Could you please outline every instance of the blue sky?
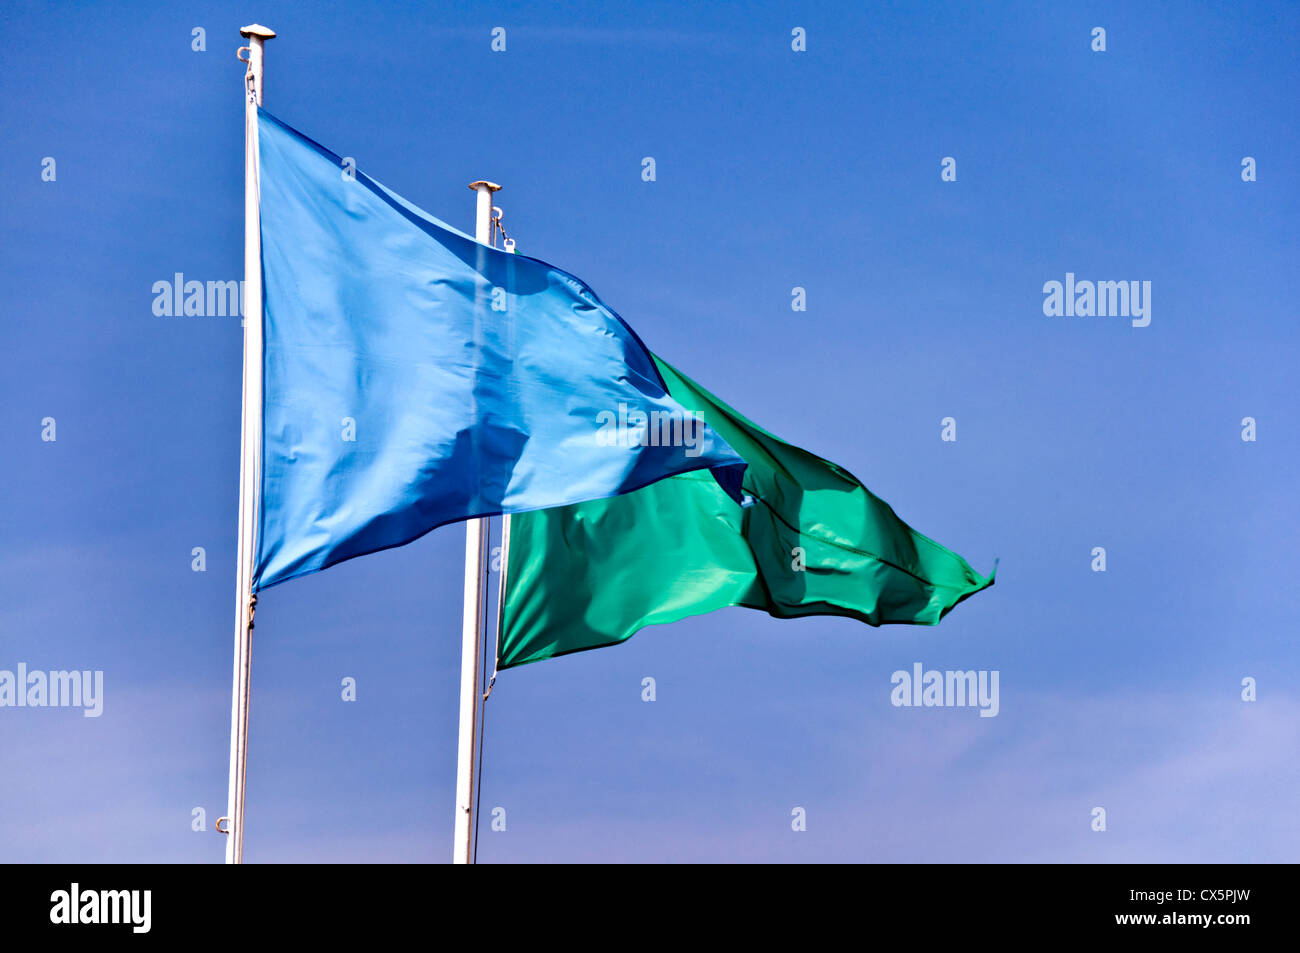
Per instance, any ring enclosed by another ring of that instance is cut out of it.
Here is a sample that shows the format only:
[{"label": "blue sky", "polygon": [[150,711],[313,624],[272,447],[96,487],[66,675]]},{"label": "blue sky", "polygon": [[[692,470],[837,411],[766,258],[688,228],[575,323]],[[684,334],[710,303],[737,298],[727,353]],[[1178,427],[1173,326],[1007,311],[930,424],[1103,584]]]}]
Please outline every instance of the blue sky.
[{"label": "blue sky", "polygon": [[[1279,861],[1296,857],[1300,654],[1296,647],[1298,251],[1297,8],[1290,4],[487,4],[347,4],[6,5],[0,16],[4,60],[6,372],[0,380],[0,428],[6,447],[0,557],[0,668],[103,669],[103,717],[62,709],[0,709],[0,857],[11,861],[220,861],[225,845],[210,825],[226,804],[241,352],[238,318],[154,316],[153,283],[238,278],[242,270],[242,67],[233,57],[243,23],[268,24],[266,108],[435,216],[469,231],[475,178],[493,179],[518,248],[581,276],[662,356],[771,431],[849,468],[911,524],[987,570],[1000,558],[997,586],[960,605],[939,627],[866,627],[841,618],[781,621],[738,608],[644,631],[623,645],[503,672],[488,705],[482,804],[506,809],[507,831],[482,831],[479,860]],[[451,528],[268,591],[257,610],[246,839],[247,861],[443,861],[451,857],[463,529]],[[892,707],[890,675],[912,667],[1000,671],[1000,713]],[[1152,322],[1043,315],[1043,284],[1070,272],[1081,279],[1151,281]],[[791,311],[792,287],[807,288],[807,312]],[[357,679],[358,701],[340,700],[342,677]],[[957,159],[957,181],[940,181],[942,157]],[[1106,547],[1107,572],[1092,572],[1092,547]],[[194,546],[206,547],[207,572],[190,570]],[[489,49],[494,26],[506,27],[507,51]],[[1257,182],[1241,181],[1244,156],[1257,160]],[[1257,679],[1258,701],[1240,699],[1244,677]],[[640,701],[645,676],[656,678],[657,701]],[[642,181],[642,157],[656,158],[656,182]],[[792,28],[807,30],[807,51],[791,50]],[[1095,26],[1106,28],[1106,52],[1089,48]],[[806,809],[807,831],[791,830],[792,808]],[[206,809],[207,830],[190,830],[193,808]]]}]

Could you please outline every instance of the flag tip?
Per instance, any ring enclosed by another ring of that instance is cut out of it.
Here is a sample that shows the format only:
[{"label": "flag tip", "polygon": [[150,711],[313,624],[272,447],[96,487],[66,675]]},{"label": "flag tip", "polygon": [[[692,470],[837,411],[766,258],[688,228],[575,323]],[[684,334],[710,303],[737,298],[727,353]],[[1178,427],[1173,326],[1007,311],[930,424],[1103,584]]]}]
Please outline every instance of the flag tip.
[{"label": "flag tip", "polygon": [[267,27],[255,23],[239,29],[241,36],[248,37],[256,36],[265,39],[270,38],[274,38],[277,34],[272,30]]},{"label": "flag tip", "polygon": [[495,192],[501,190],[502,186],[491,182],[480,180],[478,180],[469,184],[468,189],[477,191],[480,186],[486,186],[490,192]]}]

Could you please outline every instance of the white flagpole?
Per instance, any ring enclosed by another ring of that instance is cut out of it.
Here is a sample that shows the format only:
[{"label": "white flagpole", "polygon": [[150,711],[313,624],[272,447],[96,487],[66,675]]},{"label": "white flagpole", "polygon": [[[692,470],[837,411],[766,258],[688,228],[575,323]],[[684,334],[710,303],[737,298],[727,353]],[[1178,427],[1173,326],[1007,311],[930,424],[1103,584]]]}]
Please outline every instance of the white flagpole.
[{"label": "white flagpole", "polygon": [[256,23],[241,29],[240,33],[249,40],[245,87],[246,136],[245,141],[245,283],[243,299],[244,331],[237,575],[228,810],[226,817],[218,820],[218,831],[222,820],[226,820],[226,864],[243,863],[243,830],[251,668],[251,644],[254,598],[252,594],[253,559],[260,480],[262,432],[262,305],[258,170],[257,107],[261,104],[263,92],[263,41],[276,36],[275,32]]},{"label": "white flagpole", "polygon": [[[481,631],[485,567],[487,518],[467,520],[465,563],[456,800],[453,852],[453,863],[467,864],[472,862],[472,830],[477,727],[480,702],[481,650]],[[468,186],[477,193],[475,237],[481,244],[490,245],[492,194],[501,187],[486,181],[475,181]]]}]

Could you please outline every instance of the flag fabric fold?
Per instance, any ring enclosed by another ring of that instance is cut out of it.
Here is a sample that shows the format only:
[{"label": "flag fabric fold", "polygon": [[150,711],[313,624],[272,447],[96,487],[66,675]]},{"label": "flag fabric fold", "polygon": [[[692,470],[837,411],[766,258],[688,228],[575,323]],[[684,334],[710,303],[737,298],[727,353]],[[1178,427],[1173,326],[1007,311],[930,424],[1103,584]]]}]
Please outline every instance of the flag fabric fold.
[{"label": "flag fabric fold", "polygon": [[500,513],[516,513],[620,495],[676,474],[716,468],[721,483],[738,487],[742,458],[669,395],[651,355],[633,331],[581,280],[544,262],[488,247],[426,214],[311,140],[259,109],[259,176],[264,308],[262,480],[254,589],[262,589],[366,553],[404,544],[445,523]]},{"label": "flag fabric fold", "polygon": [[685,473],[622,496],[512,517],[498,664],[501,669],[624,641],[641,628],[733,605],[759,609],[779,618],[819,615],[846,616],[875,626],[888,623],[936,624],[958,603],[994,583],[994,576],[977,574],[962,557],[912,529],[848,471],[768,433],[656,357],[670,395],[701,417],[747,461],[742,487],[752,500],[741,506],[705,474]]}]

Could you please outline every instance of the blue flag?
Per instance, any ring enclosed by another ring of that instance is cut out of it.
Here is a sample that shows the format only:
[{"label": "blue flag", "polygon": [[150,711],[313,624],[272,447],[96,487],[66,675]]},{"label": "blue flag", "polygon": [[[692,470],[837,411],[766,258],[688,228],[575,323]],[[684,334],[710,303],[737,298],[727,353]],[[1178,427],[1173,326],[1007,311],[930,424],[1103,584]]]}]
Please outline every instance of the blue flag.
[{"label": "blue flag", "polygon": [[408,543],[441,524],[500,513],[515,513],[616,496],[678,473],[712,467],[721,484],[737,493],[743,461],[722,439],[670,397],[649,353],[633,331],[582,281],[539,260],[490,248],[426,214],[266,112],[258,111],[263,282],[264,386],[261,506],[254,589],[262,589],[363,554]]}]

